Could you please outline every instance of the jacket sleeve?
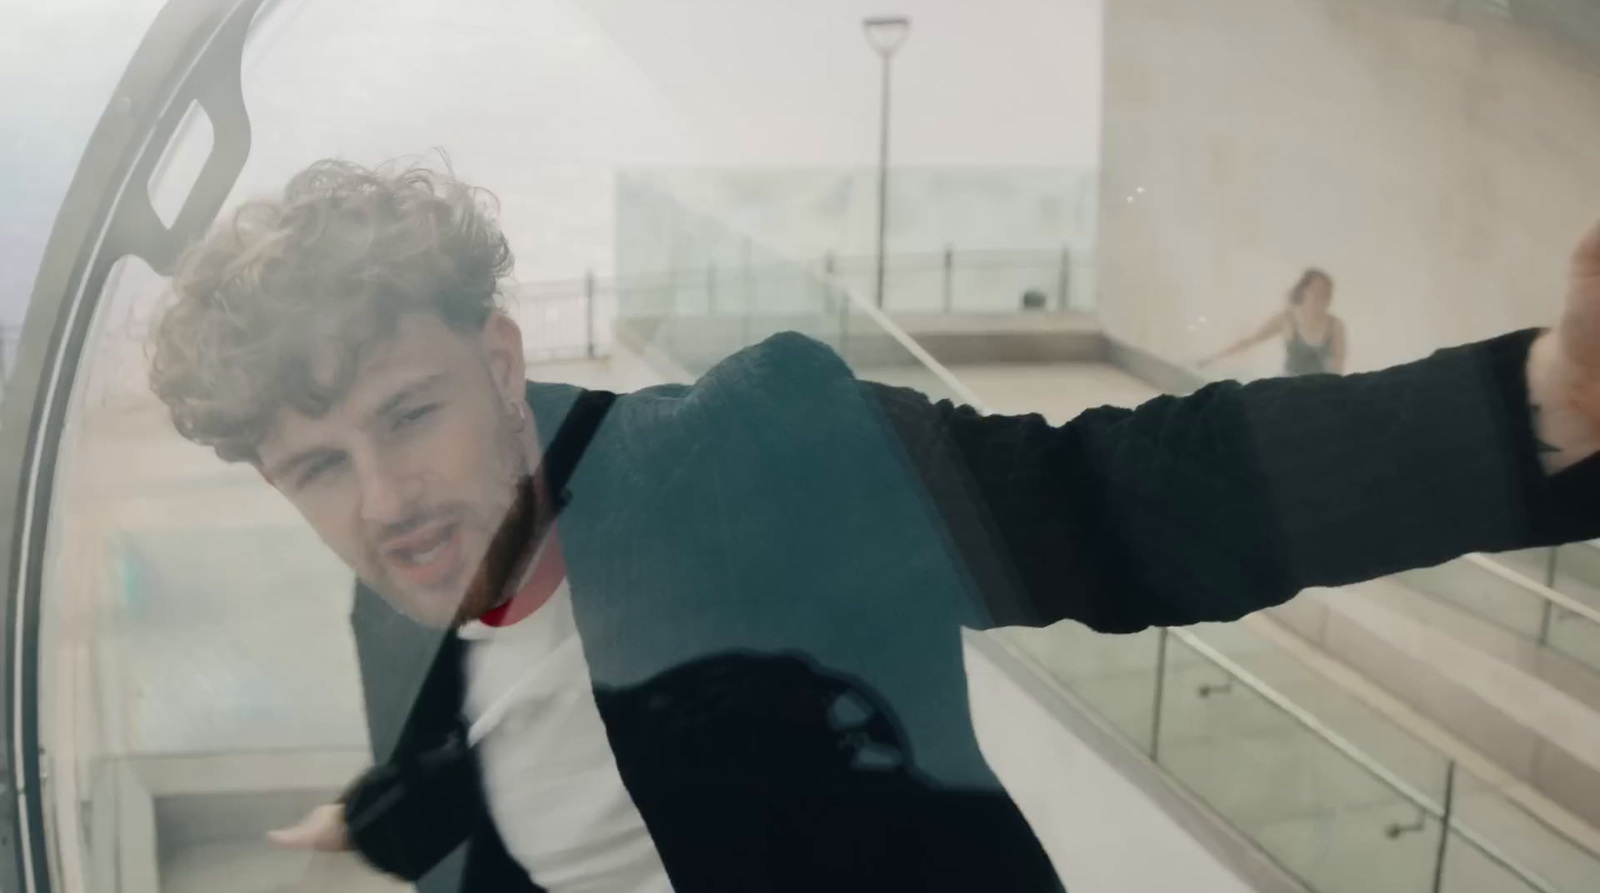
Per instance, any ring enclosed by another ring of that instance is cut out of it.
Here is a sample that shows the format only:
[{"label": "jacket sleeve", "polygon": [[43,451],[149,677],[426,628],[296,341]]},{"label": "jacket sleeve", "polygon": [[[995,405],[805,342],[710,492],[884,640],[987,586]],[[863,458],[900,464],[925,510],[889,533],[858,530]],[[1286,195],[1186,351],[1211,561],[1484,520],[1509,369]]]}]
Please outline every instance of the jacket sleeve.
[{"label": "jacket sleeve", "polygon": [[486,816],[476,765],[463,739],[454,737],[428,750],[396,757],[365,772],[346,791],[342,799],[348,836],[355,849],[375,868],[410,882],[419,879],[458,847],[470,839]]},{"label": "jacket sleeve", "polygon": [[1440,562],[1473,551],[1498,551],[1600,536],[1600,459],[1593,457],[1551,477],[1538,463],[1524,376],[1525,359],[1537,332],[1528,331],[1436,353],[1427,359],[1375,373],[1212,384],[1187,397],[1159,397],[1135,409],[1099,408],[1054,427],[1039,416],[987,416],[947,401],[935,404],[911,390],[863,384],[900,440],[996,623],[1041,625],[1070,617],[1107,633],[1231,619],[1283,602],[1305,587],[1339,585]]},{"label": "jacket sleeve", "polygon": [[370,591],[358,586],[352,622],[376,764],[347,788],[341,799],[351,844],[373,867],[406,880],[416,880],[484,828],[488,815],[476,762],[465,736],[459,713],[461,681],[458,645],[451,635],[420,627],[388,608]]}]

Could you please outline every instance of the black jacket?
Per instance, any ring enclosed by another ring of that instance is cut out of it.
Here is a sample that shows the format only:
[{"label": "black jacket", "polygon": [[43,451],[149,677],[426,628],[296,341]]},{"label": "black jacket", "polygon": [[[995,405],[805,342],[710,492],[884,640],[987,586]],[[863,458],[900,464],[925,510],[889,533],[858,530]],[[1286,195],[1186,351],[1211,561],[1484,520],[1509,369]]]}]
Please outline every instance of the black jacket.
[{"label": "black jacket", "polygon": [[[822,344],[783,334],[725,360],[692,386],[665,386],[616,397],[571,479],[561,535],[578,623],[619,769],[654,838],[677,891],[1055,889],[1043,851],[979,755],[967,708],[959,629],[1077,620],[1105,633],[1239,618],[1312,586],[1353,582],[1458,556],[1600,535],[1600,462],[1590,460],[1551,479],[1539,469],[1522,374],[1532,332],[1450,350],[1379,374],[1214,384],[1188,397],[1161,397],[1133,410],[1102,407],[1056,427],[1037,416],[989,417],[903,389],[861,382]],[[504,849],[489,819],[473,753],[461,743],[461,647],[454,637],[416,628],[362,588],[353,616],[377,764],[345,798],[353,842],[375,866],[415,880],[465,842],[465,853],[426,877],[425,890],[535,890]],[[530,384],[527,395],[543,436],[595,410],[605,399],[570,387]]]}]

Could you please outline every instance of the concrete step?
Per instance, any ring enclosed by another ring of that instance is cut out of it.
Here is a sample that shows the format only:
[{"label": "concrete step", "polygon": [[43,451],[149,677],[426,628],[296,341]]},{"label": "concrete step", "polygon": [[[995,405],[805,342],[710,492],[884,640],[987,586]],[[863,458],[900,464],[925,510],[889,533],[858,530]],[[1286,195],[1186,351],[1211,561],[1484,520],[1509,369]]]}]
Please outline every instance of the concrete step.
[{"label": "concrete step", "polygon": [[1490,557],[1530,579],[1546,584],[1591,606],[1600,608],[1600,545],[1594,542],[1579,542],[1560,546],[1555,551],[1554,578],[1550,579],[1551,566],[1550,562],[1551,550],[1543,548],[1496,554]]},{"label": "concrete step", "polygon": [[[1161,765],[1275,857],[1325,890],[1385,889],[1392,879],[1415,880],[1439,842],[1437,822],[1414,829],[1418,813],[1407,799],[1287,715],[1175,640],[1169,643],[1159,749]],[[1189,631],[1336,733],[1383,768],[1434,802],[1442,802],[1448,760],[1458,762],[1455,790],[1458,822],[1560,890],[1587,890],[1600,873],[1600,832],[1516,779],[1366,679],[1267,617],[1255,615],[1239,623],[1194,627]],[[1142,752],[1150,753],[1158,640],[1155,630],[1127,636],[1100,636],[1076,624],[1063,623],[1041,630],[1009,629],[1005,634],[1046,673],[1060,680]],[[1447,873],[1466,872],[1451,889],[1520,889],[1499,866],[1461,840],[1447,862]],[[1357,865],[1348,856],[1362,853]]]},{"label": "concrete step", "polygon": [[[1271,612],[1272,616],[1320,648],[1353,667],[1496,762],[1501,767],[1589,823],[1600,825],[1600,713],[1592,699],[1600,684],[1584,676],[1584,668],[1531,649],[1528,641],[1455,605],[1446,604],[1393,580],[1381,580],[1340,589],[1311,591]],[[1539,671],[1558,664],[1564,669],[1551,675],[1566,683],[1559,686]],[[1567,689],[1584,692],[1580,698]]]},{"label": "concrete step", "polygon": [[1600,710],[1600,624],[1555,605],[1536,594],[1464,560],[1395,575],[1394,580],[1454,610],[1434,610],[1428,618],[1464,642],[1545,681],[1596,710]]}]

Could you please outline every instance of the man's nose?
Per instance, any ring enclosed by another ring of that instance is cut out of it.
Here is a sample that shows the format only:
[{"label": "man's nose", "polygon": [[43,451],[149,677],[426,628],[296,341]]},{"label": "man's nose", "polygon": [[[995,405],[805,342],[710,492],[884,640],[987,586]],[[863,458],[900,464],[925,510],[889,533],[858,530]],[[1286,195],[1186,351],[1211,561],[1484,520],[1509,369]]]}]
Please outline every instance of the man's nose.
[{"label": "man's nose", "polygon": [[420,472],[393,458],[375,452],[364,456],[358,456],[355,464],[360,494],[360,511],[362,520],[369,523],[387,525],[406,521],[413,512],[423,489],[422,476]]}]

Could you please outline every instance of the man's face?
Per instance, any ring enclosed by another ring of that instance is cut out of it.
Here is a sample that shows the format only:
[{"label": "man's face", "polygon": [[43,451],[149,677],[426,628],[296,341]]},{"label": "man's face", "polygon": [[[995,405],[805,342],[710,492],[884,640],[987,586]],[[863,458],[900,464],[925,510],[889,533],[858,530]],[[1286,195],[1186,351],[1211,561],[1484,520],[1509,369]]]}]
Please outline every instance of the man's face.
[{"label": "man's face", "polygon": [[532,470],[531,420],[522,414],[523,368],[520,334],[512,321],[496,313],[481,334],[461,334],[431,315],[415,314],[402,318],[394,336],[366,352],[349,391],[325,414],[316,418],[291,409],[280,410],[276,425],[258,449],[261,471],[307,519],[321,537],[369,586],[414,620],[437,628],[451,624],[494,534],[503,524],[516,494],[516,482]]}]

